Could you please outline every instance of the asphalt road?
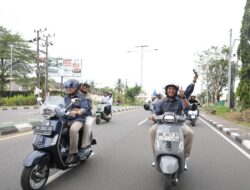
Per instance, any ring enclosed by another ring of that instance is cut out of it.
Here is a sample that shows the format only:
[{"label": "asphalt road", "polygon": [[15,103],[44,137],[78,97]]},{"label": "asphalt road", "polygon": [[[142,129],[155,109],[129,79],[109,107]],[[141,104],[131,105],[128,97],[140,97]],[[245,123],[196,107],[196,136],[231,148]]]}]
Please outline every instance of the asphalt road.
[{"label": "asphalt road", "polygon": [[33,109],[26,109],[8,110],[0,110],[0,127],[3,126],[10,126],[16,123],[27,123],[40,120],[42,117],[40,114],[40,109],[35,109],[31,108]]},{"label": "asphalt road", "polygon": [[[159,190],[163,189],[164,180],[163,175],[156,171],[151,165],[153,159],[148,131],[152,123],[147,121],[138,126],[138,123],[142,122],[148,116],[149,112],[142,110],[129,111],[116,113],[109,124],[104,122],[97,126],[93,126],[94,135],[97,140],[97,145],[93,147],[95,155],[91,158],[77,167],[66,172],[46,185],[46,190],[59,190],[63,189],[80,190],[142,190]],[[191,156],[188,164],[189,170],[182,175],[178,185],[175,189],[198,190],[249,190],[250,168],[250,160],[221,136],[201,121],[199,120],[196,127],[192,128],[195,132],[195,137]],[[22,170],[22,163],[25,157],[32,149],[31,143],[33,135],[29,133],[20,136],[0,137],[0,144],[1,155],[0,160],[0,178],[1,190],[20,190],[20,177]]]}]

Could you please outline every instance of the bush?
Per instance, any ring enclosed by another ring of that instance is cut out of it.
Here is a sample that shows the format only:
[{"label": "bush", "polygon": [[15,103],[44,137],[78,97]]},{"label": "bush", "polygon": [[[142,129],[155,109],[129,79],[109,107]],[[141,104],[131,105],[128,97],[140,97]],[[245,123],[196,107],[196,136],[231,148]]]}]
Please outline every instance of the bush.
[{"label": "bush", "polygon": [[18,96],[14,96],[9,98],[10,97],[5,98],[1,98],[0,101],[0,105],[3,106],[13,106],[30,105],[35,105],[36,103],[36,99],[34,95],[22,96],[24,95],[16,95]]}]

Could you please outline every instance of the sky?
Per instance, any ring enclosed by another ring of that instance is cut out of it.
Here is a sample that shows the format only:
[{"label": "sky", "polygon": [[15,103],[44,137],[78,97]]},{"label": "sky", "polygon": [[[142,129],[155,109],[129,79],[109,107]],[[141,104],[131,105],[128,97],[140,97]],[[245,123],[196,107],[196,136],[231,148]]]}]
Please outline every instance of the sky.
[{"label": "sky", "polygon": [[[240,31],[246,0],[150,0],[52,0],[7,0],[0,0],[0,24],[12,32],[21,34],[23,38],[28,40],[36,37],[34,30],[47,28],[47,32],[42,34],[56,34],[51,40],[54,46],[49,46],[49,57],[78,58],[83,60],[82,76],[81,81],[94,80],[98,87],[108,86],[113,87],[119,78],[130,86],[142,84],[143,89],[150,93],[154,90],[161,92],[166,83],[175,82],[184,88],[192,82],[193,71],[196,67],[195,61],[198,53],[213,46],[229,45],[229,29],[233,31],[232,35],[233,39],[239,39]],[[201,81],[198,80],[194,93],[200,93],[202,86]],[[148,45],[143,50],[143,60],[142,62],[140,49],[136,46]]]}]

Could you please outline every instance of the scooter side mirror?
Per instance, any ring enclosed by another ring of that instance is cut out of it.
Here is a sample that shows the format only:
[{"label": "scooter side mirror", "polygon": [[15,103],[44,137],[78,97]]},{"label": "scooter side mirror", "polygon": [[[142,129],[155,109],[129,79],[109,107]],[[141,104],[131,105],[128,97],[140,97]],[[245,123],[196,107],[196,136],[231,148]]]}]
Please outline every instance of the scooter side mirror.
[{"label": "scooter side mirror", "polygon": [[150,105],[148,104],[144,104],[144,109],[148,111],[149,109],[150,111]]}]

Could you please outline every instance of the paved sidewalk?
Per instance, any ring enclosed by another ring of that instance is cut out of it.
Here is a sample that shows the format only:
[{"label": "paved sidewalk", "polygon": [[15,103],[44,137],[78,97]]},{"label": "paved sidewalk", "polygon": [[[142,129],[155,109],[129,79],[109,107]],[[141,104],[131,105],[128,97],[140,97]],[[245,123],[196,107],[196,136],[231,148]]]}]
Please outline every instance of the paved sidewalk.
[{"label": "paved sidewalk", "polygon": [[200,115],[201,119],[202,117],[203,119],[214,127],[220,130],[234,140],[241,144],[249,150],[250,150],[250,128],[246,126],[241,125],[222,118],[218,116],[206,113],[203,111]]},{"label": "paved sidewalk", "polygon": [[[15,124],[8,126],[0,127],[0,136],[16,133],[28,131],[32,130],[34,127],[40,123],[40,120],[36,120],[38,121],[28,122],[19,122]],[[141,106],[128,106],[124,107],[112,108],[112,112],[114,113],[119,112],[131,110],[140,109],[143,107]],[[32,106],[30,107],[26,106],[28,107],[18,107],[6,108],[2,110],[24,109],[32,109],[36,108],[38,109],[40,107],[36,107]],[[93,116],[95,116],[95,111],[93,111]]]}]

